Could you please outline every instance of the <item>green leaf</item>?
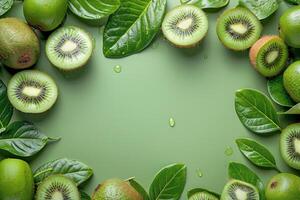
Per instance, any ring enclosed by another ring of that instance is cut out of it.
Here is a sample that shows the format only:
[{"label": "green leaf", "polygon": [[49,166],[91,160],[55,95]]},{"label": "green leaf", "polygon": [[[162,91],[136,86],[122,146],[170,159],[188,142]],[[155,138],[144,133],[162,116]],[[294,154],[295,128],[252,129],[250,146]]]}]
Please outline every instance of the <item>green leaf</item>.
[{"label": "green leaf", "polygon": [[299,115],[300,113],[300,103],[299,103],[295,105],[291,108],[285,112],[278,112],[278,114],[285,115]]},{"label": "green leaf", "polygon": [[118,0],[69,0],[69,7],[70,11],[80,18],[94,24],[101,25],[107,20],[110,15],[114,13],[118,9],[120,5],[120,1]]},{"label": "green leaf", "polygon": [[239,0],[239,5],[247,8],[253,13],[254,13],[259,20],[265,19],[275,12],[279,7],[279,5],[278,0]]},{"label": "green leaf", "polygon": [[83,191],[80,191],[81,199],[82,200],[91,200],[91,198],[88,194]]},{"label": "green leaf", "polygon": [[150,200],[168,199],[169,200],[177,200],[180,198],[185,186],[186,180],[186,173],[187,175],[186,166],[183,164],[175,164],[162,168],[155,177],[150,187],[150,191],[149,192],[150,196]]},{"label": "green leaf", "polygon": [[93,170],[85,164],[78,161],[65,158],[61,158],[63,159],[58,159],[47,163],[39,167],[34,173],[34,179],[36,184],[38,184],[44,180],[46,178],[51,175],[57,174],[61,174],[71,179],[78,185],[82,184],[84,182],[90,178],[93,174]]},{"label": "green leaf", "polygon": [[300,4],[300,0],[285,0],[285,2],[287,2],[289,4],[295,5],[299,5]]},{"label": "green leaf", "polygon": [[230,178],[240,180],[246,182],[255,186],[258,188],[260,195],[260,200],[265,200],[265,197],[264,184],[260,178],[251,170],[246,166],[240,163],[232,162],[229,165],[228,169],[228,173]]},{"label": "green leaf", "polygon": [[188,194],[188,199],[189,199],[194,195],[198,193],[202,193],[202,192],[210,194],[214,196],[218,199],[220,198],[220,194],[218,194],[214,192],[212,192],[208,190],[201,188],[195,188],[191,190],[189,190],[187,196]]},{"label": "green leaf", "polygon": [[276,169],[277,170],[276,162],[274,157],[268,149],[261,144],[251,139],[241,138],[243,139],[237,139],[236,142],[242,154],[248,159],[255,165],[259,167]]},{"label": "green leaf", "polygon": [[45,135],[39,130],[31,123],[23,121],[17,121],[19,122],[14,122],[10,124],[6,130],[1,134],[0,135],[0,149],[8,152],[14,155],[22,157],[27,157],[32,156],[39,152],[40,150],[44,148],[47,143],[51,141],[56,141],[53,139],[49,138]]},{"label": "green leaf", "polygon": [[181,4],[191,4],[199,7],[205,10],[217,9],[217,10],[226,6],[229,4],[230,0],[180,0],[181,2]]},{"label": "green leaf", "polygon": [[13,108],[11,104],[8,99],[7,94],[7,89],[4,83],[0,79],[0,135],[6,129],[12,117],[13,113]]},{"label": "green leaf", "polygon": [[10,10],[13,5],[14,1],[12,0],[1,0],[0,3],[0,16],[4,15],[4,14]]},{"label": "green leaf", "polygon": [[270,134],[280,130],[279,121],[278,116],[274,107],[272,103],[269,98],[262,93],[256,90],[250,89],[241,89],[236,92],[235,101],[235,109],[238,116],[243,125],[251,131],[257,134],[264,135]]},{"label": "green leaf", "polygon": [[109,19],[108,23],[105,28],[104,33],[104,39],[103,52],[106,57],[117,58],[128,56],[133,54],[139,52],[148,46],[154,38],[160,29],[166,8],[166,0],[122,0],[121,5],[117,12],[112,15]]},{"label": "green leaf", "polygon": [[132,187],[136,189],[135,190],[143,197],[143,200],[149,200],[149,196],[147,192],[145,190],[138,182],[133,179],[130,179],[129,182]]},{"label": "green leaf", "polygon": [[276,77],[268,80],[267,84],[268,92],[272,100],[276,103],[281,106],[287,107],[291,107],[296,104],[295,103],[290,97],[286,90],[285,89],[283,83],[283,75],[280,75]]}]

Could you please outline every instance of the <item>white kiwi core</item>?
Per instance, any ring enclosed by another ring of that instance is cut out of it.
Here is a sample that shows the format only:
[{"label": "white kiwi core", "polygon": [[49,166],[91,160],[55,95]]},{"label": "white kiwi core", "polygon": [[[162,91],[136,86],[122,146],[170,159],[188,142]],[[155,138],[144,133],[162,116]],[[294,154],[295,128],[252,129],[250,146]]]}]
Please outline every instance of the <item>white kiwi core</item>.
[{"label": "white kiwi core", "polygon": [[248,30],[247,26],[245,24],[241,23],[237,23],[235,24],[231,24],[230,27],[233,31],[241,35],[245,34]]},{"label": "white kiwi core", "polygon": [[244,191],[240,189],[237,189],[235,192],[236,197],[240,200],[247,200],[247,192]]},{"label": "white kiwi core", "polygon": [[61,45],[61,50],[64,52],[70,52],[74,51],[77,47],[77,44],[74,42],[70,40],[66,40],[62,46]]},{"label": "white kiwi core", "polygon": [[177,26],[179,29],[186,30],[190,28],[192,26],[193,20],[192,18],[187,18],[178,22]]},{"label": "white kiwi core", "polygon": [[60,193],[62,192],[56,191],[55,191],[52,196],[52,199],[59,200],[64,200],[64,198],[62,194]]},{"label": "white kiwi core", "polygon": [[32,97],[39,97],[41,94],[42,90],[41,88],[37,88],[32,86],[27,86],[23,88],[22,92],[25,96]]},{"label": "white kiwi core", "polygon": [[299,154],[300,154],[300,140],[299,139],[295,139],[294,141],[294,145],[295,151],[296,152]]},{"label": "white kiwi core", "polygon": [[278,58],[279,54],[280,53],[276,50],[272,50],[274,51],[271,51],[267,54],[266,59],[267,63],[272,63]]}]

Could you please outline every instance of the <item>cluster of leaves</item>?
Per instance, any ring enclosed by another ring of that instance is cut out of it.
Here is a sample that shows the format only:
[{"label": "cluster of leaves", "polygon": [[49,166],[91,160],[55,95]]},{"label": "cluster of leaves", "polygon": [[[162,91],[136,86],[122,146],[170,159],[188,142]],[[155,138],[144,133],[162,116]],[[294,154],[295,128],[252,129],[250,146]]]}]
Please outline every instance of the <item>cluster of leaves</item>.
[{"label": "cluster of leaves", "polygon": [[17,121],[10,123],[13,113],[13,108],[8,99],[7,94],[7,89],[4,83],[0,79],[0,111],[1,109],[0,116],[0,149],[18,157],[29,157],[34,155],[40,151],[45,147],[47,143],[59,140],[57,139],[51,138],[42,133],[39,129],[29,122],[23,121]]}]

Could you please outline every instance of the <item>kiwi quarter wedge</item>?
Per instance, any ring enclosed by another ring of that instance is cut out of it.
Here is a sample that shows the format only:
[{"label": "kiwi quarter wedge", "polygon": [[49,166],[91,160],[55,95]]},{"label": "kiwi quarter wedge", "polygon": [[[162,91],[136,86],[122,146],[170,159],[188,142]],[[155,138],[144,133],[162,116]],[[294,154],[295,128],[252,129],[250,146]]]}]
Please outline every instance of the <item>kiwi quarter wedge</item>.
[{"label": "kiwi quarter wedge", "polygon": [[292,124],[288,126],[282,131],[280,139],[280,149],[282,157],[287,164],[291,167],[295,169],[300,169],[300,123],[295,123],[297,124]]},{"label": "kiwi quarter wedge", "polygon": [[252,12],[245,8],[241,7],[237,7],[224,11],[218,19],[217,24],[217,34],[219,39],[224,46],[228,48],[233,50],[240,51],[245,50],[251,47],[259,38],[261,34],[262,28],[261,22],[258,19]]},{"label": "kiwi quarter wedge", "polygon": [[74,26],[70,26],[66,27],[62,27],[50,35],[46,43],[46,53],[48,58],[51,63],[59,69],[63,71],[72,71],[80,68],[84,66],[89,60],[91,58],[94,46],[94,43],[91,35],[82,29]]},{"label": "kiwi quarter wedge", "polygon": [[71,180],[61,175],[52,175],[44,180],[38,187],[36,195],[36,200],[81,200],[80,194],[75,183]]},{"label": "kiwi quarter wedge", "polygon": [[222,193],[221,198],[221,200],[259,200],[259,193],[257,189],[257,188],[250,184],[242,181],[236,180],[230,180],[225,186]]},{"label": "kiwi quarter wedge", "polygon": [[42,113],[48,110],[53,106],[57,99],[58,94],[58,90],[56,84],[52,78],[48,75],[43,72],[36,70],[25,70],[14,75],[11,79],[8,84],[8,97],[13,106],[18,110],[25,113]]},{"label": "kiwi quarter wedge", "polygon": [[287,65],[288,55],[288,47],[280,37],[275,35],[268,35],[261,38],[251,47],[249,56],[250,58],[251,63],[256,70],[262,75],[266,77],[272,77],[277,75],[283,71]]},{"label": "kiwi quarter wedge", "polygon": [[163,21],[162,26],[162,30],[165,37],[173,44],[178,47],[183,48],[188,48],[196,46],[205,36],[208,30],[208,20],[205,13],[199,8],[193,5],[181,5],[168,12]]}]

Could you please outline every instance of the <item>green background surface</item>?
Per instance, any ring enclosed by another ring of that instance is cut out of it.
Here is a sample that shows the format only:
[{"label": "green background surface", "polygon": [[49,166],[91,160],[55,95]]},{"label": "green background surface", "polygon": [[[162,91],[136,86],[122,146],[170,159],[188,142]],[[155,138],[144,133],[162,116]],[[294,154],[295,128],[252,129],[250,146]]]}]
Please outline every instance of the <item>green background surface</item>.
[{"label": "green background surface", "polygon": [[[240,137],[249,137],[254,138],[267,145],[276,156],[280,168],[284,171],[289,170],[283,162],[279,155],[278,142],[279,135],[264,138],[256,136],[245,129],[239,121],[234,109],[234,94],[237,89],[244,88],[255,88],[266,92],[266,80],[255,72],[250,66],[248,58],[248,52],[238,53],[225,49],[218,40],[215,31],[216,20],[220,12],[208,13],[209,23],[209,32],[204,42],[197,48],[188,50],[178,49],[170,45],[161,35],[144,52],[122,59],[106,59],[102,53],[102,40],[103,28],[87,26],[71,14],[67,16],[65,25],[77,25],[92,33],[96,42],[96,46],[93,57],[83,73],[76,77],[66,78],[47,61],[44,51],[35,68],[48,72],[57,82],[60,92],[58,101],[54,108],[46,114],[34,116],[15,112],[15,118],[33,121],[49,136],[62,136],[62,141],[47,146],[44,150],[32,159],[31,164],[34,169],[43,163],[59,158],[66,157],[79,160],[91,166],[94,170],[95,174],[84,188],[91,193],[94,187],[105,179],[114,177],[127,178],[134,176],[144,186],[148,188],[158,170],[166,165],[177,162],[185,163],[188,168],[188,176],[186,190],[181,199],[186,199],[186,191],[194,187],[204,187],[220,193],[227,179],[227,166],[230,161],[239,161],[248,165],[266,180],[276,172],[257,169],[244,159],[236,147],[234,140]],[[278,18],[287,5],[282,4],[280,10],[273,16],[264,22],[264,34],[277,34]],[[15,3],[15,7],[5,16],[16,16],[23,18],[22,3]],[[1,68],[1,78],[7,81],[10,76],[6,69]],[[227,147],[232,147],[235,153],[231,156],[226,156],[224,152]],[[179,4],[179,0],[168,0],[169,9]],[[112,70],[115,65],[122,66],[122,72],[118,74]],[[176,126],[171,128],[168,121],[171,116],[176,120]],[[197,169],[201,170],[203,177],[197,177]],[[237,1],[232,1],[228,8],[236,5]],[[41,47],[44,50],[44,40]]]}]

